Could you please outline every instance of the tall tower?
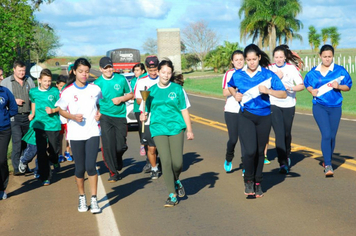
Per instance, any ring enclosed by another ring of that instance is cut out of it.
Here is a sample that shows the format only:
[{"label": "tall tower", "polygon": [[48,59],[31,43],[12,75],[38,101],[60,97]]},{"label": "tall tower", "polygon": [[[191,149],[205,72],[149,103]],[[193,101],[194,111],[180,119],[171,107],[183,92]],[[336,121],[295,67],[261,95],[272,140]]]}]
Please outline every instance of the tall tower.
[{"label": "tall tower", "polygon": [[158,56],[159,60],[161,60],[165,58],[169,58],[173,63],[176,72],[181,72],[181,50],[180,29],[178,28],[170,28],[168,29],[157,29],[157,42]]}]

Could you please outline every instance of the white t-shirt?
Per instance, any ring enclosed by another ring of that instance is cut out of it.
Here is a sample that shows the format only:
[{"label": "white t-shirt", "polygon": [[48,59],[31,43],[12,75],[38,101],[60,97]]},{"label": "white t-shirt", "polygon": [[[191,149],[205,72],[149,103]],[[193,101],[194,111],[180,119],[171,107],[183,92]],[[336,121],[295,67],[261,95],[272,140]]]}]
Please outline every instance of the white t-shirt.
[{"label": "white t-shirt", "polygon": [[137,80],[134,91],[134,95],[136,99],[138,99],[136,98],[142,99],[142,97],[140,91],[146,90],[145,89],[145,85],[147,90],[152,86],[158,83],[159,79],[158,75],[157,78],[153,79],[150,78],[149,75],[147,75]]},{"label": "white t-shirt", "polygon": [[83,122],[78,122],[71,119],[68,120],[67,129],[68,130],[67,137],[68,140],[86,140],[92,137],[99,136],[101,134],[99,126],[99,122],[95,120],[95,116],[97,112],[97,104],[99,104],[99,99],[102,99],[102,95],[101,90],[98,85],[92,84],[88,84],[84,87],[78,87],[75,82],[63,90],[60,98],[55,105],[72,114],[83,114]]},{"label": "white t-shirt", "polygon": [[[238,103],[234,97],[230,95],[226,99],[225,107],[224,108],[224,112],[239,113],[240,107],[239,103]],[[228,89],[227,83],[229,82],[232,77],[232,76],[236,70],[234,69],[230,69],[232,70],[228,70],[223,77],[222,84],[222,88],[224,89]]]},{"label": "white t-shirt", "polygon": [[[296,67],[297,66],[287,63],[285,63],[285,65],[281,67],[278,67],[275,63],[271,65],[270,64],[269,69],[272,71],[276,73],[278,69],[279,70],[283,71],[283,76],[281,80],[283,84],[289,87],[292,87],[301,84],[303,84],[303,80],[301,75],[299,71]],[[296,92],[287,90],[287,98],[283,99],[277,98],[271,95],[270,96],[270,101],[271,105],[275,105],[279,107],[286,108],[294,107],[296,104]]]}]

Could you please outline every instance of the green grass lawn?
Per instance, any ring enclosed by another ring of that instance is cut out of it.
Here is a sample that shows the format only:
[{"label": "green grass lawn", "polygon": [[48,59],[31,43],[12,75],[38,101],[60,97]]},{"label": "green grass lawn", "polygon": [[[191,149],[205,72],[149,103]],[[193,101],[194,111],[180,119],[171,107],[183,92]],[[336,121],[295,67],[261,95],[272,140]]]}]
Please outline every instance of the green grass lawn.
[{"label": "green grass lawn", "polygon": [[[185,80],[184,87],[187,92],[197,93],[200,94],[217,97],[223,98],[222,91],[222,76],[212,78],[208,78],[190,79],[187,75],[187,79]],[[356,116],[356,89],[354,88],[347,92],[342,92],[344,98],[342,110],[344,115]],[[307,110],[312,110],[312,96],[306,89],[297,93],[297,108]],[[354,82],[356,79],[356,74],[350,74]],[[305,76],[306,72],[302,73],[303,77]]]}]

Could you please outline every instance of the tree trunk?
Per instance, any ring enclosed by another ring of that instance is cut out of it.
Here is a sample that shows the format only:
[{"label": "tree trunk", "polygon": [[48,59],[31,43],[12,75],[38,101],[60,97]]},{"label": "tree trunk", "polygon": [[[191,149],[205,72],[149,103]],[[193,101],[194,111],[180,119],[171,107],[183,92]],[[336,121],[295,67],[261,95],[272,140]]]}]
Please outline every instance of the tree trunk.
[{"label": "tree trunk", "polygon": [[202,59],[201,62],[201,71],[204,72],[204,63]]},{"label": "tree trunk", "polygon": [[269,40],[270,38],[269,43],[269,52],[270,60],[272,60],[273,56],[273,51],[276,46],[276,28],[273,24],[271,27],[270,25],[270,35]]}]

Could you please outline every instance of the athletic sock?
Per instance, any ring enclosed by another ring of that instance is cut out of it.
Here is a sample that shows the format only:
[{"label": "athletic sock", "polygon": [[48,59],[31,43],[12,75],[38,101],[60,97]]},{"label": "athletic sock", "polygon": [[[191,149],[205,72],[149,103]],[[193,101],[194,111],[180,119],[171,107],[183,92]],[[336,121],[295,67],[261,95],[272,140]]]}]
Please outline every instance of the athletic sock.
[{"label": "athletic sock", "polygon": [[157,164],[155,167],[151,167],[151,170],[154,171],[158,171],[158,169]]}]

